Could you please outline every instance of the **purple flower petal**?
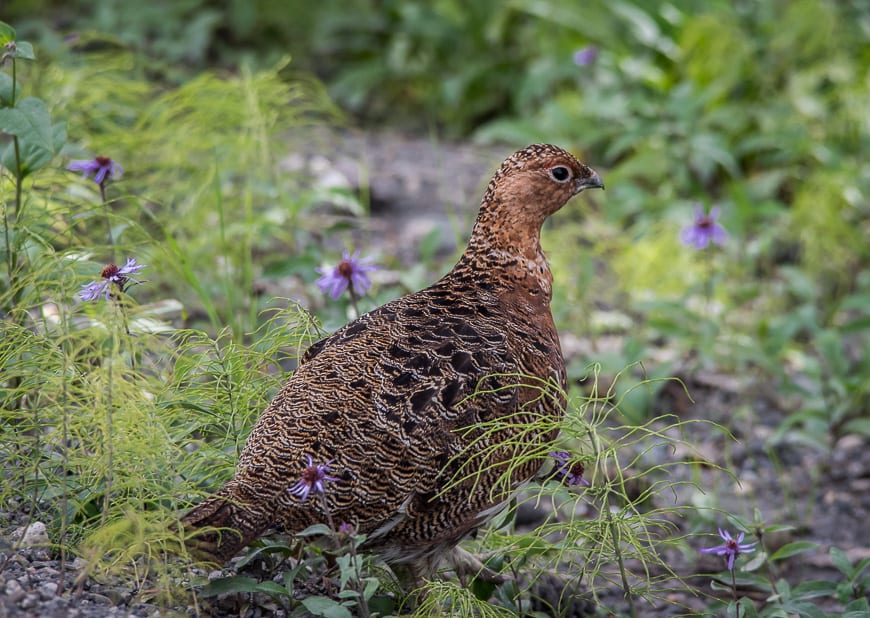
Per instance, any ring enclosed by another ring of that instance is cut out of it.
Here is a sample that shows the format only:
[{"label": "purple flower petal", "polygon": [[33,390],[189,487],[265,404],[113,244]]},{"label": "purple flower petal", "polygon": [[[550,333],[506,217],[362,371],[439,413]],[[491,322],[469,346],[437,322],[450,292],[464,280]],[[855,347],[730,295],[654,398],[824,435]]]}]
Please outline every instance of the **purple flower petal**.
[{"label": "purple flower petal", "polygon": [[359,250],[352,254],[344,250],[342,260],[335,266],[331,268],[317,268],[317,272],[322,275],[316,282],[322,291],[328,294],[333,300],[338,299],[349,287],[356,295],[363,295],[368,292],[372,284],[366,273],[377,270],[377,266],[370,264],[372,257],[359,258]]},{"label": "purple flower petal", "polygon": [[98,156],[90,160],[73,160],[66,168],[71,171],[82,171],[84,178],[94,174],[94,181],[99,185],[103,185],[108,179],[117,179],[121,177],[123,173],[123,168],[111,159],[107,157]]},{"label": "purple flower petal", "polygon": [[749,553],[755,551],[755,543],[741,544],[746,534],[742,531],[737,538],[733,538],[729,531],[719,528],[718,531],[720,538],[726,542],[721,545],[709,548],[699,549],[700,553],[717,555],[726,557],[726,564],[729,571],[733,570],[736,559],[741,553]]},{"label": "purple flower petal", "polygon": [[105,296],[106,300],[109,300],[110,290],[110,280],[101,280],[99,281],[94,281],[83,286],[79,294],[80,299],[87,302],[96,300],[101,296]]},{"label": "purple flower petal", "polygon": [[325,488],[324,481],[337,481],[341,479],[328,475],[331,460],[323,464],[315,464],[311,456],[307,454],[308,465],[303,471],[300,480],[287,490],[290,494],[295,496],[304,502],[308,497],[312,490],[321,494],[325,492]]},{"label": "purple flower petal", "polygon": [[598,54],[598,46],[590,45],[575,51],[573,55],[573,61],[576,66],[588,66],[592,64],[597,60]]},{"label": "purple flower petal", "polygon": [[686,245],[699,250],[705,249],[711,244],[724,245],[728,238],[728,234],[717,221],[720,211],[719,206],[713,206],[707,214],[700,205],[696,205],[693,223],[683,228],[680,232],[680,240]]}]

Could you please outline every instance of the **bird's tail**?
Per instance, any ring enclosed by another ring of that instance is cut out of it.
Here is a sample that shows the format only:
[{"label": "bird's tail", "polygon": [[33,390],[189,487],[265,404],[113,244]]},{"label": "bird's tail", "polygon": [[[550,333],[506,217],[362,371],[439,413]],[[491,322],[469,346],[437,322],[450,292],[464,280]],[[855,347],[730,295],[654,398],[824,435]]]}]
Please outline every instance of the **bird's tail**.
[{"label": "bird's tail", "polygon": [[269,526],[268,516],[249,505],[234,499],[222,493],[208,498],[182,517],[181,522],[185,536],[185,543],[190,553],[197,559],[222,565],[227,562],[244,547],[262,534]]}]

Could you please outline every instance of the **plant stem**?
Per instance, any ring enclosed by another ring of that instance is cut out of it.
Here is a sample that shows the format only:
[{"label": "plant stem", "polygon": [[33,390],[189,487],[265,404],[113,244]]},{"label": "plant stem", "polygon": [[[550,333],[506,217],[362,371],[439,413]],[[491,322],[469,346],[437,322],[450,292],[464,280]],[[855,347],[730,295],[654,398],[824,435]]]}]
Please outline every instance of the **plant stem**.
[{"label": "plant stem", "polygon": [[[636,610],[621,551],[619,530],[612,513],[610,509],[609,498],[609,489],[604,498],[602,506],[604,511],[608,529],[612,538],[614,547],[614,554],[616,558],[620,573],[621,580],[625,598],[629,606],[629,613],[632,618],[636,617]],[[587,427],[587,431],[595,458],[596,463],[600,461],[601,457],[601,452],[597,438],[591,427]]]},{"label": "plant stem", "polygon": [[364,593],[364,587],[361,578],[360,566],[356,549],[356,542],[352,535],[349,550],[354,570],[354,580],[353,585],[358,597],[358,616],[361,618],[370,618],[370,613]]},{"label": "plant stem", "polygon": [[318,492],[319,494],[323,510],[327,520],[328,525],[333,534],[332,535],[334,543],[337,550],[339,547],[338,539],[335,536],[336,529],[332,515],[325,494]]},{"label": "plant stem", "polygon": [[740,618],[740,607],[738,599],[736,582],[736,578],[735,574],[734,569],[730,570],[732,582],[732,597],[735,604],[736,612],[736,618]]},{"label": "plant stem", "polygon": [[105,422],[106,432],[106,448],[107,470],[106,483],[101,520],[101,525],[104,525],[108,519],[108,513],[110,505],[113,480],[113,386],[114,360],[119,352],[120,345],[117,332],[113,328],[113,352],[109,362],[107,380],[107,396]]},{"label": "plant stem", "polygon": [[352,282],[349,282],[348,289],[352,305],[355,315],[354,317],[357,318],[360,316],[358,305],[358,297],[354,289]]},{"label": "plant stem", "polygon": [[107,178],[99,185],[104,212],[104,218],[106,223],[108,243],[110,248],[110,258],[112,263],[116,263],[117,259],[114,240],[111,223],[109,206],[106,195],[106,190]]},{"label": "plant stem", "polygon": [[636,612],[630,587],[627,577],[620,545],[620,539],[619,530],[614,520],[613,515],[610,509],[609,500],[606,495],[603,506],[605,510],[608,528],[614,544],[614,553],[616,557],[620,573],[625,598],[629,605],[629,612],[631,617],[635,618]]}]

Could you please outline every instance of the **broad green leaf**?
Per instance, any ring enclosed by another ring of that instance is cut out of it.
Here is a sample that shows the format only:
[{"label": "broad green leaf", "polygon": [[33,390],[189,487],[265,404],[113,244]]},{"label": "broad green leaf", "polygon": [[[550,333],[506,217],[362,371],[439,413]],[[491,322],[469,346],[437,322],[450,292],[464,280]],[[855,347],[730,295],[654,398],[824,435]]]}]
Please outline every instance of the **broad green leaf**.
[{"label": "broad green leaf", "polygon": [[829,551],[829,555],[832,562],[837,569],[847,577],[851,576],[853,569],[850,561],[844,552],[840,549],[836,547],[831,547]]},{"label": "broad green leaf", "polygon": [[316,616],[322,616],[325,618],[353,618],[351,612],[345,607],[330,598],[319,596],[306,598],[301,601],[302,605],[311,613]]},{"label": "broad green leaf", "polygon": [[846,606],[842,615],[842,618],[851,618],[866,617],[870,608],[870,604],[866,598],[862,598],[853,601]]},{"label": "broad green leaf", "polygon": [[19,141],[25,141],[48,150],[52,149],[53,145],[52,126],[48,110],[43,100],[33,97],[28,97],[17,102],[16,107],[0,109],[0,130],[8,134],[19,137]]},{"label": "broad green leaf", "polygon": [[0,164],[14,174],[24,178],[36,171],[46,166],[55,156],[53,151],[27,141],[19,140],[20,172],[16,167],[14,143],[9,143],[5,149],[0,154]]},{"label": "broad green leaf", "polygon": [[289,596],[288,590],[277,583],[272,581],[267,580],[257,584],[257,590],[264,593],[268,594],[277,600]]},{"label": "broad green leaf", "polygon": [[52,127],[52,137],[53,153],[55,154],[59,153],[66,143],[68,135],[66,128],[66,121],[56,123]]},{"label": "broad green leaf", "polygon": [[738,602],[741,610],[740,615],[744,618],[755,618],[758,614],[754,602],[750,599],[746,597],[742,597]]},{"label": "broad green leaf", "polygon": [[866,436],[870,436],[870,419],[862,418],[852,419],[845,424],[845,433],[848,433]]},{"label": "broad green leaf", "polygon": [[16,41],[16,51],[14,55],[15,58],[30,60],[35,60],[35,56],[32,45],[31,43],[24,41]]},{"label": "broad green leaf", "polygon": [[798,584],[792,590],[792,597],[798,600],[805,600],[820,597],[835,595],[837,586],[835,582],[819,581],[811,581]]},{"label": "broad green leaf", "polygon": [[363,597],[367,600],[371,599],[380,586],[380,581],[375,577],[365,578],[365,587],[363,593]]},{"label": "broad green leaf", "polygon": [[826,618],[826,613],[813,604],[797,601],[790,601],[783,604],[782,608],[785,612],[782,616],[797,616],[809,618]]},{"label": "broad green leaf", "polygon": [[850,579],[854,582],[860,577],[864,570],[870,567],[870,557],[863,559],[855,565]]},{"label": "broad green leaf", "polygon": [[9,42],[15,40],[16,33],[14,28],[4,22],[0,21],[0,45],[4,45]]},{"label": "broad green leaf", "polygon": [[755,553],[750,561],[745,564],[741,570],[745,572],[752,572],[758,570],[767,560],[767,554],[762,551]]},{"label": "broad green leaf", "polygon": [[816,548],[818,544],[806,541],[798,541],[792,543],[786,544],[769,557],[771,561],[775,561],[784,559]]},{"label": "broad green leaf", "polygon": [[299,537],[305,537],[325,535],[329,535],[333,533],[329,526],[325,524],[315,524],[310,526],[304,530],[293,535]]},{"label": "broad green leaf", "polygon": [[251,593],[259,591],[257,579],[248,577],[234,576],[213,580],[204,588],[200,594],[204,597],[210,597],[228,593],[234,593],[245,592]]},{"label": "broad green leaf", "polygon": [[7,73],[0,71],[0,106],[5,107],[11,107],[13,104],[12,95],[13,97],[13,81],[11,76]]}]

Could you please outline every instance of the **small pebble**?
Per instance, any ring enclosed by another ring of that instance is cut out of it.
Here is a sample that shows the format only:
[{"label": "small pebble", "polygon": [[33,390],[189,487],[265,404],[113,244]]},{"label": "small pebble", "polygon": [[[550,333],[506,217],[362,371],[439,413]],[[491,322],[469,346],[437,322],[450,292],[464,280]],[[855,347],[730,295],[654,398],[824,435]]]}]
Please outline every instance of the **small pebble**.
[{"label": "small pebble", "polygon": [[43,599],[49,599],[56,596],[58,587],[56,583],[52,581],[45,581],[39,586],[39,590],[40,594]]},{"label": "small pebble", "polygon": [[5,595],[14,603],[18,601],[25,596],[24,590],[20,583],[16,580],[13,579],[6,582],[5,589]]}]

